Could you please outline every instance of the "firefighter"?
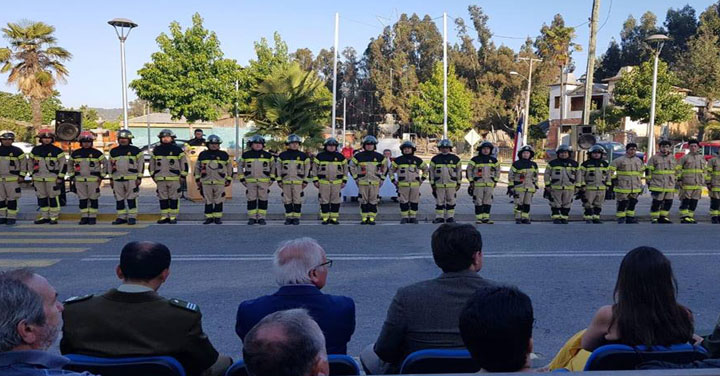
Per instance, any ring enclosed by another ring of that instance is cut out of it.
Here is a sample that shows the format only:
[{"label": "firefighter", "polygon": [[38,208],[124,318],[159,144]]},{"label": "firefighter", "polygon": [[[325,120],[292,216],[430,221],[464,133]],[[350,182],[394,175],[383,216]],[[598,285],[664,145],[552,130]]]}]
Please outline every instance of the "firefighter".
[{"label": "firefighter", "polygon": [[611,185],[611,180],[609,170],[609,163],[603,158],[606,153],[605,149],[599,145],[593,145],[588,152],[589,158],[578,167],[580,172],[578,176],[580,188],[580,193],[584,208],[584,218],[587,223],[591,223],[598,224],[602,223],[600,216],[605,198],[607,188]]},{"label": "firefighter", "polygon": [[432,223],[441,223],[445,222],[450,223],[455,222],[454,217],[456,202],[456,196],[457,192],[460,188],[462,177],[462,170],[461,161],[459,157],[451,152],[453,145],[451,141],[447,139],[442,139],[438,144],[438,148],[440,152],[431,159],[429,171],[429,178],[433,193],[436,199],[436,217]]},{"label": "firefighter", "polygon": [[612,177],[612,182],[613,188],[616,198],[616,215],[618,223],[623,223],[634,224],[638,222],[635,216],[635,208],[638,201],[638,196],[642,193],[643,187],[642,182],[643,172],[645,168],[642,160],[636,156],[637,148],[637,144],[629,142],[626,146],[626,154],[616,159],[611,163],[610,170]]},{"label": "firefighter", "polygon": [[201,152],[198,156],[194,170],[194,177],[199,190],[205,201],[205,209],[204,207],[205,220],[202,224],[222,224],[223,206],[225,198],[225,188],[231,185],[233,178],[233,167],[231,161],[227,152],[220,150],[220,146],[222,142],[221,138],[216,135],[210,135],[206,141],[207,149]]},{"label": "firefighter", "polygon": [[248,225],[255,225],[253,224],[265,225],[268,206],[268,195],[270,186],[275,179],[274,156],[264,149],[266,141],[261,135],[254,135],[249,139],[248,144],[251,150],[244,152],[238,162],[238,177],[240,181],[246,188],[246,193],[248,217]]},{"label": "firefighter", "polygon": [[276,159],[275,167],[278,184],[282,190],[282,196],[285,209],[285,225],[299,225],[304,194],[304,190],[311,179],[310,174],[311,164],[311,160],[306,153],[298,150],[302,142],[301,138],[294,134],[290,134],[285,142],[287,150],[280,153]]},{"label": "firefighter", "polygon": [[392,181],[397,189],[401,215],[401,224],[405,224],[409,223],[414,224],[418,223],[416,216],[418,211],[420,194],[420,187],[428,171],[428,167],[422,159],[414,155],[417,149],[415,144],[410,141],[405,141],[400,146],[401,155],[392,161],[390,175]]},{"label": "firefighter", "polygon": [[323,225],[332,224],[336,225],[339,224],[339,215],[340,205],[342,201],[341,195],[341,191],[345,186],[347,181],[348,167],[347,159],[337,150],[339,143],[335,138],[331,137],[323,141],[323,150],[315,156],[312,168],[312,179],[316,188],[318,189],[318,194],[321,212],[320,214]]},{"label": "firefighter", "polygon": [[40,141],[40,145],[34,147],[30,154],[28,167],[33,169],[30,172],[33,182],[38,200],[38,205],[40,208],[40,215],[38,219],[33,222],[36,224],[57,224],[60,212],[60,206],[59,197],[67,170],[66,155],[61,148],[54,145],[55,135],[50,129],[41,129],[38,133],[37,137]]},{"label": "firefighter", "polygon": [[176,224],[179,211],[179,199],[181,195],[181,185],[180,180],[187,177],[189,168],[187,159],[184,151],[175,142],[175,134],[170,130],[164,129],[157,134],[160,139],[160,144],[153,149],[151,161],[149,165],[149,170],[152,177],[157,186],[157,194],[161,211],[161,218],[156,222],[160,224]]},{"label": "firefighter", "polygon": [[560,145],[556,150],[556,158],[550,161],[546,167],[544,174],[544,197],[549,200],[551,208],[553,223],[558,224],[568,224],[569,214],[575,194],[578,188],[579,180],[579,166],[578,162],[571,158],[572,148],[567,145]]},{"label": "firefighter", "polygon": [[384,156],[376,151],[378,140],[373,136],[368,135],[363,139],[362,144],[363,150],[355,154],[351,160],[349,167],[352,175],[358,186],[362,225],[375,225],[377,213],[378,196],[380,187],[384,182],[387,172],[386,167],[387,163],[384,159]]},{"label": "firefighter", "polygon": [[492,154],[495,145],[488,141],[484,141],[477,147],[478,155],[472,158],[467,167],[466,173],[469,183],[468,193],[472,196],[474,200],[476,223],[492,224],[494,222],[490,220],[490,212],[493,200],[493,193],[500,176],[500,165],[497,159]]},{"label": "firefighter", "polygon": [[19,184],[20,178],[26,176],[28,171],[27,158],[26,154],[19,147],[12,145],[15,139],[15,135],[12,131],[4,130],[0,132],[0,224],[15,225],[18,211],[18,200],[21,195],[21,189]]},{"label": "firefighter", "polygon": [[714,224],[720,224],[720,154],[710,160],[707,164],[706,169],[705,180],[708,190],[710,198],[710,210],[711,222]]},{"label": "firefighter", "polygon": [[95,137],[90,131],[82,131],[78,138],[81,148],[75,150],[70,154],[69,165],[69,176],[74,186],[74,191],[77,195],[79,200],[79,206],[81,217],[79,225],[95,225],[99,207],[100,187],[101,180],[107,175],[107,160],[103,152],[93,147]]},{"label": "firefighter", "polygon": [[133,134],[128,130],[121,130],[117,132],[118,146],[110,150],[109,167],[109,173],[116,202],[116,207],[117,217],[111,224],[118,225],[122,224],[135,225],[138,211],[137,199],[144,172],[144,154],[141,149],[132,144]]},{"label": "firefighter", "polygon": [[532,160],[535,154],[531,145],[525,145],[518,150],[517,160],[513,163],[508,176],[509,181],[508,192],[513,196],[515,205],[515,218],[516,224],[531,224],[530,213],[532,198],[538,187],[538,164]]},{"label": "firefighter", "polygon": [[667,140],[662,140],[659,144],[660,148],[658,153],[649,159],[646,168],[646,182],[652,198],[650,213],[652,223],[668,224],[673,222],[669,218],[669,213],[672,206],[673,200],[676,190],[676,167],[677,163],[672,151],[671,143]]},{"label": "firefighter", "polygon": [[679,189],[679,198],[681,202],[679,209],[681,219],[680,223],[695,224],[694,216],[697,205],[702,195],[702,188],[705,182],[704,173],[706,162],[700,150],[699,140],[692,140],[688,141],[689,152],[679,160],[676,167],[677,173],[677,182]]}]

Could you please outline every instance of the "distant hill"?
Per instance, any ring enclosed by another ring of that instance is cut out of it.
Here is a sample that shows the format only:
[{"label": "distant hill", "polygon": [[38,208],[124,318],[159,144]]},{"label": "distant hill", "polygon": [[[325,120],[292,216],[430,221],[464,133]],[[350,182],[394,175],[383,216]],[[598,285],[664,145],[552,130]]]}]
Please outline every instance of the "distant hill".
[{"label": "distant hill", "polygon": [[97,112],[99,116],[105,120],[110,121],[114,121],[122,117],[123,108],[113,108],[109,109],[101,108],[91,108],[93,109]]}]

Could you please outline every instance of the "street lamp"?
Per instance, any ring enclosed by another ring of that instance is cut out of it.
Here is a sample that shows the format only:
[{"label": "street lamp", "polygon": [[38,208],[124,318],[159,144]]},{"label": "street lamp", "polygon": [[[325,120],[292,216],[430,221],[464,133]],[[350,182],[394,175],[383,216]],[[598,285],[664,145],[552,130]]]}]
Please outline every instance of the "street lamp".
[{"label": "street lamp", "polygon": [[107,22],[112,26],[113,26],[120,41],[121,47],[121,66],[122,80],[123,120],[123,129],[128,129],[128,119],[127,85],[125,51],[125,42],[131,30],[139,25],[128,19],[122,18],[116,18]]},{"label": "street lamp", "polygon": [[645,39],[645,42],[654,47],[654,64],[653,77],[651,101],[650,118],[647,131],[648,143],[648,158],[652,157],[655,153],[655,140],[654,133],[656,100],[657,80],[659,56],[666,41],[672,39],[667,36],[662,34],[654,34]]}]

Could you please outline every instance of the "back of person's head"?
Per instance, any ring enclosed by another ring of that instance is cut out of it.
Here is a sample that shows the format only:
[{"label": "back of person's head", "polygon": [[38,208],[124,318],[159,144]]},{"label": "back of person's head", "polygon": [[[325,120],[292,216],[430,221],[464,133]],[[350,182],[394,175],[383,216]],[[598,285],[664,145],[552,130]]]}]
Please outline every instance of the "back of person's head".
[{"label": "back of person's head", "polygon": [[304,309],[294,309],[272,313],[264,318],[250,330],[244,341],[243,352],[243,358],[247,366],[248,372],[251,376],[314,376],[321,373],[328,374],[327,357],[325,346],[325,339],[321,330],[317,324]]},{"label": "back of person's head", "polygon": [[456,272],[467,270],[475,262],[475,254],[482,251],[482,237],[480,233],[473,225],[465,224],[452,223],[442,225],[432,233],[431,246],[434,260],[437,266],[441,268],[444,272]]},{"label": "back of person's head", "polygon": [[[4,352],[11,351],[25,343],[21,334],[18,329],[21,323],[34,326],[40,328],[44,327],[46,323],[46,319],[43,302],[41,296],[29,288],[22,280],[17,278],[19,274],[11,275],[4,275],[10,273],[0,274],[0,311],[0,352]],[[52,342],[41,344],[40,348],[45,349],[50,346]]]},{"label": "back of person's head", "polygon": [[528,296],[513,286],[488,286],[477,290],[469,300],[460,315],[459,326],[461,336],[473,359],[484,370],[490,372],[517,372],[528,366],[528,356],[532,351],[532,328],[534,321],[532,303]]},{"label": "back of person's head", "polygon": [[122,272],[124,279],[128,280],[147,281],[154,279],[170,267],[171,259],[170,250],[164,244],[146,241],[134,241],[125,245],[121,252],[119,268]]},{"label": "back of person's head", "polygon": [[639,247],[632,250],[624,257],[620,266],[615,289],[615,304],[613,308],[613,322],[617,326],[622,343],[629,345],[661,345],[666,346],[690,341],[694,332],[693,323],[688,309],[677,303],[677,282],[673,273],[670,260],[657,249],[650,247]]},{"label": "back of person's head", "polygon": [[304,237],[283,242],[279,246],[274,254],[274,270],[276,281],[280,286],[296,284],[311,284],[310,272],[324,262],[325,252],[315,239]]}]

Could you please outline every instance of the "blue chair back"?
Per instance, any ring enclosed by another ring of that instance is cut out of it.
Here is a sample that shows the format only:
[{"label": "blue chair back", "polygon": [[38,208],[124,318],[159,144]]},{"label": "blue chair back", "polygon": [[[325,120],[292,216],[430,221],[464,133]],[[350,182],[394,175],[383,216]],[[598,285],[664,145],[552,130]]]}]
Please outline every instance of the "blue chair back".
[{"label": "blue chair back", "polygon": [[124,376],[128,375],[139,376],[185,376],[185,372],[183,366],[174,358],[167,356],[137,357],[115,358],[109,358],[97,357],[75,354],[63,355],[72,361],[64,367],[64,369],[77,372],[87,371],[93,374],[105,376]]},{"label": "blue chair back", "polygon": [[403,362],[400,369],[400,374],[439,374],[462,373],[474,373],[478,372],[480,368],[472,359],[469,353],[466,349],[458,350],[434,349],[427,349],[414,352],[408,355]]},{"label": "blue chair back", "polygon": [[[328,356],[330,372],[330,376],[360,376],[360,369],[358,365],[351,356],[336,354],[332,354]],[[247,369],[243,360],[239,360],[230,367],[226,372],[225,376],[248,376]]]},{"label": "blue chair back", "polygon": [[584,371],[612,370],[634,370],[640,364],[650,361],[661,361],[675,363],[679,364],[690,363],[694,361],[706,359],[708,355],[706,350],[699,346],[695,346],[688,344],[680,344],[667,347],[661,346],[651,346],[653,347],[639,346],[632,347],[625,345],[613,344],[599,347],[592,353],[587,362]]}]

